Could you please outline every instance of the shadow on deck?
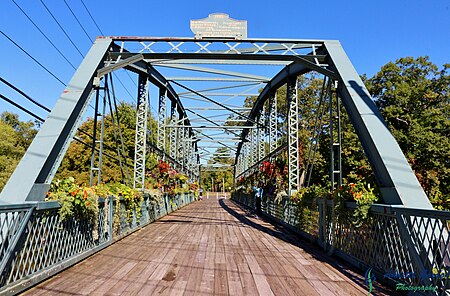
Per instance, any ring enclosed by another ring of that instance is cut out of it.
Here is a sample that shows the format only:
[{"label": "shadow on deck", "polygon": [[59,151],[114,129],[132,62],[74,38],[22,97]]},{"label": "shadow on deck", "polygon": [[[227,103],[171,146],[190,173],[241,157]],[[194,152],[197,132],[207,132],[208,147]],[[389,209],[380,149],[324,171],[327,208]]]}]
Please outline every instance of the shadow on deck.
[{"label": "shadow on deck", "polygon": [[[323,253],[318,246],[307,241],[280,226],[274,225],[263,219],[259,219],[254,215],[230,200],[212,198],[193,203],[167,216],[128,236],[109,247],[26,292],[27,295],[106,295],[240,295],[367,295],[368,291],[363,276],[344,263]],[[385,289],[376,283],[371,295],[393,295],[392,291]]]}]

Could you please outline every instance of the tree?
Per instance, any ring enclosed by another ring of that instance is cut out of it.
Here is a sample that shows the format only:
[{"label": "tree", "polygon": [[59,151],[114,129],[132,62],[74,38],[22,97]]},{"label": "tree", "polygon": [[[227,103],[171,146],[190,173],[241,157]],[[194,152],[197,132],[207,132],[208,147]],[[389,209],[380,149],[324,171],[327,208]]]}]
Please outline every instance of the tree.
[{"label": "tree", "polygon": [[[104,144],[104,150],[102,170],[102,183],[117,182],[121,182],[127,179],[125,164],[128,164],[128,171],[131,178],[133,177],[133,167],[135,144],[136,105],[121,102],[118,106],[118,115],[123,142],[124,154],[122,155],[122,148],[117,121],[116,114],[114,114],[115,125],[112,124],[112,114],[105,115]],[[92,150],[93,149],[77,141],[73,141],[70,145],[58,171],[56,178],[66,178],[76,176],[77,183],[88,185],[90,181],[90,171]],[[93,135],[93,120],[91,117],[80,126],[80,130],[87,132],[77,132],[76,136],[85,143],[92,144],[92,138],[85,133]],[[156,143],[156,123],[154,119],[149,117],[148,127],[150,131],[148,142],[152,143]],[[156,158],[148,153],[146,166],[149,170],[156,166]],[[117,149],[122,156],[123,170],[119,166]],[[99,140],[99,136],[101,124],[97,122],[97,140]],[[95,162],[98,163],[98,157]]]},{"label": "tree", "polygon": [[[207,190],[212,191],[221,191],[224,184],[225,191],[228,191],[233,185],[233,168],[221,170],[215,171],[201,171],[201,182],[202,186]],[[221,148],[218,148],[208,162],[208,165],[217,164],[231,165],[234,163],[234,159],[229,157],[222,156],[229,153],[229,149],[225,147]]]},{"label": "tree", "polygon": [[407,158],[421,184],[434,206],[440,209],[450,209],[450,95],[450,77],[449,72],[450,64],[445,64],[441,70],[426,57],[415,58],[410,57],[398,59],[395,63],[389,62],[373,77],[367,81],[367,86],[393,134]]},{"label": "tree", "polygon": [[0,116],[0,191],[2,190],[11,175],[37,132],[35,128],[35,123],[31,122],[32,121],[24,122],[20,121],[18,115],[10,112],[3,112]]},{"label": "tree", "polygon": [[34,122],[30,121],[24,122],[19,120],[19,116],[20,115],[5,111],[0,116],[0,120],[5,123],[12,127],[15,131],[18,137],[18,144],[26,150],[31,143],[37,133],[37,129],[34,127],[39,127],[39,122]]}]

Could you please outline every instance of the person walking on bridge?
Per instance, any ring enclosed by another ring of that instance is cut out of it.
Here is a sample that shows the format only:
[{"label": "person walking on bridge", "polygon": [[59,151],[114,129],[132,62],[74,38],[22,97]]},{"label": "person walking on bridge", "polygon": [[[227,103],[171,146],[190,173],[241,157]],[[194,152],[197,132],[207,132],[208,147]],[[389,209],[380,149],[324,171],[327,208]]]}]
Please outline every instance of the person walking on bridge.
[{"label": "person walking on bridge", "polygon": [[256,212],[256,213],[259,218],[262,214],[261,209],[262,196],[263,192],[262,184],[260,181],[259,184],[254,186],[254,193]]}]

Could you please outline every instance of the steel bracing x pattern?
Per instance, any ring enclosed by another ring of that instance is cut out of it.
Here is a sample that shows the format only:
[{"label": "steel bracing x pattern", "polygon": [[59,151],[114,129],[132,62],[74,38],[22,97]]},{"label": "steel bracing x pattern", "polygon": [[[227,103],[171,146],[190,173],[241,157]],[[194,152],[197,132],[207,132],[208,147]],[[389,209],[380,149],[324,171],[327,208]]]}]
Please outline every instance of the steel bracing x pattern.
[{"label": "steel bracing x pattern", "polygon": [[270,153],[274,152],[277,148],[277,138],[278,134],[277,125],[278,118],[277,109],[277,96],[276,92],[275,92],[270,95],[269,100],[269,113],[268,117],[269,125],[269,153]]},{"label": "steel bracing x pattern", "polygon": [[147,127],[149,107],[149,83],[147,77],[141,74],[139,77],[137,110],[136,121],[135,148],[134,171],[134,188],[144,190],[145,172],[146,148],[147,146]]},{"label": "steel bracing x pattern", "polygon": [[[167,117],[166,110],[166,103],[167,89],[162,89],[161,87],[159,96],[158,121],[158,137],[157,146],[161,151],[165,151],[166,149],[166,115]],[[164,161],[164,154],[162,157]]]},{"label": "steel bracing x pattern", "polygon": [[259,126],[265,126],[265,116],[266,114],[264,106],[259,115],[258,118],[259,127],[257,129],[257,139],[258,161],[261,161],[265,156],[265,142],[266,128],[262,128]]},{"label": "steel bracing x pattern", "polygon": [[173,159],[177,160],[178,138],[178,128],[175,127],[178,121],[175,112],[176,107],[173,103],[171,109],[171,114],[170,118],[171,126],[169,130],[169,139],[170,137],[169,144],[169,149],[170,157]]},{"label": "steel bracing x pattern", "polygon": [[298,122],[299,118],[298,113],[297,81],[297,79],[289,79],[287,83],[287,96],[288,124],[288,177],[288,194],[290,195],[295,192],[299,189],[300,180],[299,159],[299,153],[298,148],[299,144],[298,135]]}]

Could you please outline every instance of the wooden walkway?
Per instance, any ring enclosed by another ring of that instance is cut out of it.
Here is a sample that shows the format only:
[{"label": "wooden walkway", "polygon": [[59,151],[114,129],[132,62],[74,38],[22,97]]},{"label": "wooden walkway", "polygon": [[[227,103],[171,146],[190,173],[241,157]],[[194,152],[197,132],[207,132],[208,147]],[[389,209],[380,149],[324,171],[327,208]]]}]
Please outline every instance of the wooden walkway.
[{"label": "wooden walkway", "polygon": [[[258,219],[229,200],[214,198],[193,203],[125,238],[120,241],[26,292],[27,295],[231,295],[235,296],[244,295],[368,295],[367,289],[362,276],[357,274],[341,263],[324,254],[314,245],[302,240],[294,234],[274,226],[266,221]],[[382,293],[375,291],[373,295]]]}]

